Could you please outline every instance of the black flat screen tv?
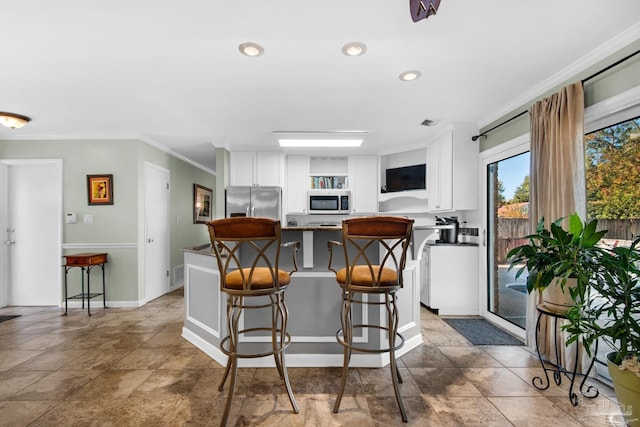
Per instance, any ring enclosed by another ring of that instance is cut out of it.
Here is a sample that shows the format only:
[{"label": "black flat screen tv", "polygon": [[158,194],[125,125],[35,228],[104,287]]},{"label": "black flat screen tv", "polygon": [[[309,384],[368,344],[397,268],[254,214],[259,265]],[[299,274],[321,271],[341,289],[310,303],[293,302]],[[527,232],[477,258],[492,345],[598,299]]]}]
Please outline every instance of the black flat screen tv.
[{"label": "black flat screen tv", "polygon": [[419,189],[426,189],[426,164],[415,165],[395,168],[386,169],[386,192],[394,192]]}]

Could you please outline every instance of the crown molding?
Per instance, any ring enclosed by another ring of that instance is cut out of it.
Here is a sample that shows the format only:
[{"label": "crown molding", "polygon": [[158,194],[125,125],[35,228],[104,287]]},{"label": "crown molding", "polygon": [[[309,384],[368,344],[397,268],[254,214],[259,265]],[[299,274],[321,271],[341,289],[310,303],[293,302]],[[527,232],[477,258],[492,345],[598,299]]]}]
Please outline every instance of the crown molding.
[{"label": "crown molding", "polygon": [[557,73],[551,76],[502,107],[502,108],[482,118],[478,122],[478,127],[481,129],[502,118],[534,100],[543,94],[549,91],[601,61],[634,42],[640,39],[640,22],[630,27],[616,36],[599,46],[570,65]]}]

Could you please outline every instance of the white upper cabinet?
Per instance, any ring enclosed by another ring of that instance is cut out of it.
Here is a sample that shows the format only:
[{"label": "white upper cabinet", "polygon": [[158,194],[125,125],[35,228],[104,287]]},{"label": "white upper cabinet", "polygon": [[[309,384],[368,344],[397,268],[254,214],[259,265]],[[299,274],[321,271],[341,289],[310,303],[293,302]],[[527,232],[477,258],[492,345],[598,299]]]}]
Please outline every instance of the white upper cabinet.
[{"label": "white upper cabinet", "polygon": [[460,210],[473,210],[478,208],[478,188],[477,179],[479,149],[477,143],[472,141],[471,137],[477,132],[477,128],[468,124],[456,124],[448,131],[427,146],[427,181],[428,211],[433,212],[446,212]]},{"label": "white upper cabinet", "polygon": [[286,184],[284,189],[286,208],[286,213],[299,214],[307,214],[306,197],[309,181],[309,157],[304,155],[288,155],[286,161]]},{"label": "white upper cabinet", "polygon": [[348,168],[349,188],[351,192],[351,212],[354,214],[372,214],[378,212],[378,157],[375,155],[364,155],[360,156],[349,156],[348,163]]},{"label": "white upper cabinet", "polygon": [[237,186],[237,185],[283,186],[284,180],[284,155],[278,152],[230,152],[229,158],[230,164],[230,185]]}]

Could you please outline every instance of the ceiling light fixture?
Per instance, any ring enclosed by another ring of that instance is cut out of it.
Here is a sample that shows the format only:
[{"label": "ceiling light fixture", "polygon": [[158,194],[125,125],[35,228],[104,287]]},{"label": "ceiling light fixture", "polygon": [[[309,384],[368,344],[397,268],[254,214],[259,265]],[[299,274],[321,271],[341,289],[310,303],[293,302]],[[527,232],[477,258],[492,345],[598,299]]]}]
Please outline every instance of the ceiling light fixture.
[{"label": "ceiling light fixture", "polygon": [[347,147],[359,147],[363,141],[362,139],[277,139],[281,147],[294,148],[294,147],[301,148],[317,148],[322,147],[326,148]]},{"label": "ceiling light fixture", "polygon": [[404,72],[399,75],[400,80],[405,81],[412,81],[417,79],[421,76],[421,72],[417,70],[410,70]]},{"label": "ceiling light fixture", "polygon": [[351,42],[346,44],[342,48],[342,53],[347,56],[353,57],[354,56],[360,56],[365,54],[367,50],[366,44],[359,42]]},{"label": "ceiling light fixture", "polygon": [[20,128],[24,126],[32,120],[28,117],[14,113],[4,112],[0,112],[0,123],[5,126],[9,128],[14,129]]},{"label": "ceiling light fixture", "polygon": [[433,126],[437,123],[434,121],[429,119],[425,119],[421,124],[421,125],[426,126]]},{"label": "ceiling light fixture", "polygon": [[239,50],[244,56],[254,57],[262,55],[264,52],[264,48],[258,44],[250,42],[246,42],[239,45]]},{"label": "ceiling light fixture", "polygon": [[365,131],[274,131],[273,133],[281,147],[292,148],[339,148],[360,147],[368,133]]}]

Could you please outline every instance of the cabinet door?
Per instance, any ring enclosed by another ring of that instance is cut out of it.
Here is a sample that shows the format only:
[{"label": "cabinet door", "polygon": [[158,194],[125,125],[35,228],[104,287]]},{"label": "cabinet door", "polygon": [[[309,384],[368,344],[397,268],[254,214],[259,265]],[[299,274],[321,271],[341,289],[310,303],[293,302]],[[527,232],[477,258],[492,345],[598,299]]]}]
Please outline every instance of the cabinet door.
[{"label": "cabinet door", "polygon": [[278,186],[282,187],[283,183],[284,167],[283,155],[277,152],[256,152],[255,175],[255,184],[262,186]]},{"label": "cabinet door", "polygon": [[351,192],[351,212],[355,214],[369,214],[378,212],[378,158],[374,155],[367,155],[363,156],[350,156],[348,161],[349,177],[349,188]]},{"label": "cabinet door", "polygon": [[447,133],[432,143],[427,148],[427,186],[429,211],[435,212],[451,210],[453,207],[453,142],[451,133]]},{"label": "cabinet door", "polygon": [[285,187],[286,201],[286,213],[306,213],[307,209],[306,204],[306,195],[309,172],[309,160],[308,156],[300,155],[292,155],[287,157],[286,166],[286,183]]},{"label": "cabinet door", "polygon": [[429,211],[433,211],[439,209],[440,205],[440,196],[439,173],[439,148],[438,141],[436,141],[427,146],[427,182],[426,182],[428,202]]},{"label": "cabinet door", "polygon": [[231,186],[251,186],[255,184],[255,178],[254,174],[255,168],[256,156],[256,152],[229,152],[229,165],[230,169],[229,180]]}]

